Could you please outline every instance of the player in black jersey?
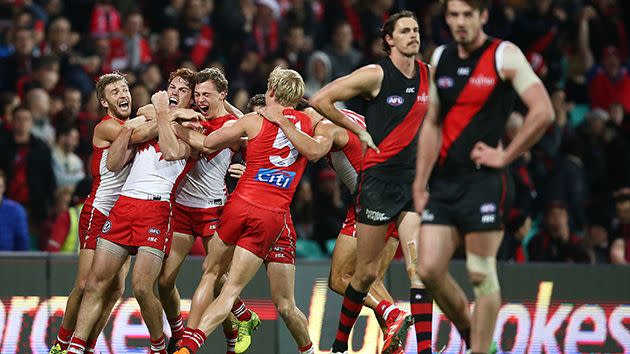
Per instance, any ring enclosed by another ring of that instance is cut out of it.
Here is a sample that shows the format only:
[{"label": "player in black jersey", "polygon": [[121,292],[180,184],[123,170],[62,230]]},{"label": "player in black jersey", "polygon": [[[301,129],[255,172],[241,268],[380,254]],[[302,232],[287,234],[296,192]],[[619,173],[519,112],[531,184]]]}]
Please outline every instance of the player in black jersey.
[{"label": "player in black jersey", "polygon": [[[332,353],[346,353],[348,346],[348,335],[360,312],[367,293],[377,276],[382,255],[385,247],[388,224],[396,220],[411,285],[412,313],[417,322],[418,348],[424,348],[423,352],[430,353],[431,339],[431,317],[432,301],[426,292],[415,270],[417,265],[417,240],[420,218],[413,208],[411,185],[415,174],[415,161],[418,133],[428,106],[429,66],[416,59],[420,46],[419,29],[417,20],[412,12],[403,11],[391,16],[385,23],[381,32],[384,48],[390,55],[375,65],[368,65],[332,82],[313,96],[310,102],[320,113],[341,126],[353,132],[371,148],[364,153],[357,194],[357,245],[356,268],[350,284],[346,289],[336,338],[332,349]],[[413,321],[412,317],[391,304],[384,303],[378,305],[377,312],[381,311],[388,328],[382,353],[395,353],[402,352],[407,331]],[[363,96],[367,101],[365,114],[367,131],[332,105],[337,101],[344,101],[357,96]]]},{"label": "player in black jersey", "polygon": [[[487,0],[442,0],[445,5],[445,19],[456,42],[437,48],[431,62],[433,66],[430,107],[420,135],[416,177],[413,185],[416,210],[423,213],[419,244],[419,263],[418,272],[442,310],[457,327],[473,353],[487,353],[490,348],[497,315],[501,302],[500,289],[496,271],[496,253],[503,235],[503,222],[511,198],[510,183],[504,168],[539,139],[553,119],[553,112],[549,97],[543,85],[533,72],[520,50],[513,44],[488,37],[481,29],[488,19]],[[475,296],[475,308],[471,316],[465,294],[448,273],[448,264],[463,235],[467,254],[467,265]],[[517,94],[529,109],[523,127],[505,150],[498,144]]]}]

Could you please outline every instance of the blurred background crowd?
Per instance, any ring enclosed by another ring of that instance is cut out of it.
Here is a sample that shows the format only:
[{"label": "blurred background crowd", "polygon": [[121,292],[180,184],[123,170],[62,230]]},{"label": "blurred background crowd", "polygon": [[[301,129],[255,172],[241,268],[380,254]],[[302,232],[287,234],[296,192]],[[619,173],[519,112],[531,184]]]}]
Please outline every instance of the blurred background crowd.
[{"label": "blurred background crowd", "polygon": [[[81,203],[89,192],[92,130],[103,115],[94,92],[94,81],[102,74],[116,70],[125,74],[130,84],[134,110],[150,101],[151,93],[163,88],[170,72],[181,66],[198,69],[210,66],[221,67],[229,81],[229,100],[245,113],[250,96],[265,92],[267,74],[277,65],[297,70],[305,79],[307,97],[336,78],[384,57],[378,32],[386,16],[404,8],[416,12],[421,26],[422,59],[428,61],[434,49],[450,40],[438,0],[0,0],[0,245],[1,251],[38,250],[77,252],[76,234]],[[545,84],[552,99],[556,120],[540,142],[510,166],[517,193],[514,207],[506,217],[506,235],[498,258],[513,262],[535,261],[626,264],[630,261],[630,108],[629,39],[630,0],[492,0],[486,33],[516,43]],[[310,167],[295,196],[292,210],[299,237],[298,254],[309,258],[329,258],[350,197],[325,160]],[[526,111],[518,104],[507,121],[504,145],[520,130]],[[360,102],[349,101],[344,105],[361,112]]]}]

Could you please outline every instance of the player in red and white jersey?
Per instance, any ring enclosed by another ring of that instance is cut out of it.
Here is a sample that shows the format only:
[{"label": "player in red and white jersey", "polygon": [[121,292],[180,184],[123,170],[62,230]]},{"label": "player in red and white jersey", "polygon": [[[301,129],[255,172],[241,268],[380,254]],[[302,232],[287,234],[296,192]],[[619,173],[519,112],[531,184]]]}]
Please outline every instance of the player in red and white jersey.
[{"label": "player in red and white jersey", "polygon": [[[178,135],[189,135],[188,139],[204,139],[204,145],[210,149],[220,149],[229,146],[243,137],[248,137],[246,157],[247,167],[234,192],[229,198],[219,223],[218,236],[210,241],[209,252],[205,260],[204,271],[197,292],[204,292],[209,296],[220,276],[226,272],[231,260],[230,271],[218,297],[208,307],[192,306],[191,317],[201,313],[199,325],[189,323],[183,339],[179,344],[180,348],[176,353],[195,353],[204,342],[206,337],[228,316],[230,309],[243,288],[252,278],[265,259],[277,238],[288,229],[289,206],[297,185],[305,169],[307,156],[300,153],[291,143],[278,126],[270,123],[257,114],[251,113],[242,117],[232,125],[222,128],[206,137],[194,137],[194,132],[183,129],[176,129]],[[301,129],[300,133],[312,137],[312,126],[309,116],[293,109],[304,92],[304,82],[296,71],[277,68],[269,76],[266,99],[267,105],[281,105],[284,113],[290,121]],[[318,136],[315,142],[326,143]]]},{"label": "player in red and white jersey", "polygon": [[[92,266],[97,238],[113,206],[120,194],[122,186],[128,176],[130,168],[129,164],[120,163],[122,159],[110,158],[111,152],[116,150],[115,143],[118,136],[128,135],[132,142],[140,142],[147,139],[153,134],[157,134],[157,130],[144,123],[143,117],[128,120],[131,113],[131,98],[126,80],[119,74],[112,73],[101,76],[96,85],[97,98],[103,107],[107,109],[107,115],[96,125],[93,138],[93,152],[91,164],[91,173],[94,178],[91,191],[81,211],[79,223],[79,240],[80,244],[79,267],[74,287],[69,296],[61,326],[50,353],[59,353],[67,349],[74,330],[88,275]],[[128,263],[117,275],[109,292],[100,318],[88,340],[88,350],[94,347],[97,338],[108,318],[112,308],[124,290],[124,280],[128,267]]]},{"label": "player in red and white jersey", "polygon": [[[171,127],[173,117],[169,113],[169,99],[166,91],[160,91],[151,98],[157,113],[158,139],[152,139],[140,145],[136,150],[133,163],[129,175],[122,188],[121,195],[112,209],[108,219],[103,226],[96,248],[93,265],[79,313],[78,324],[67,353],[83,353],[85,346],[85,340],[98,319],[98,315],[104,304],[104,294],[111,285],[115,275],[127,260],[130,254],[137,254],[132,282],[134,294],[139,303],[144,320],[148,328],[151,340],[150,353],[167,353],[163,331],[162,310],[154,289],[162,264],[163,258],[168,254],[171,236],[171,197],[183,175],[193,166],[185,161],[190,154],[191,148],[177,139]],[[177,85],[188,86],[187,82],[178,77]],[[128,150],[128,134],[121,145]],[[189,116],[199,117],[197,113],[190,111]]]},{"label": "player in red and white jersey", "polygon": [[[225,177],[233,155],[231,147],[209,154],[199,154],[192,168],[183,179],[174,198],[173,211],[173,238],[169,256],[164,262],[158,281],[158,292],[172,332],[167,349],[168,353],[174,351],[175,345],[182,336],[184,328],[180,307],[180,297],[176,285],[176,280],[184,260],[191,250],[196,237],[201,237],[206,253],[210,238],[214,235],[227,197],[227,191],[225,185]],[[228,122],[235,121],[237,117],[227,112],[224,107],[228,83],[223,74],[217,68],[209,68],[194,74],[187,75],[186,79],[194,90],[194,100],[205,120],[201,122],[205,135],[220,128]],[[235,316],[239,326],[257,327],[259,320],[257,315],[247,309],[239,298]],[[238,331],[233,326],[231,321],[225,321],[224,330],[228,344],[228,350],[233,352],[238,338]],[[192,90],[189,96],[180,97],[178,101],[187,107],[192,100]],[[169,86],[169,100],[177,99],[174,92],[173,82]],[[251,340],[247,335],[241,335],[241,342]],[[185,69],[180,69],[170,75],[176,75]],[[199,151],[204,149],[200,146]]]}]

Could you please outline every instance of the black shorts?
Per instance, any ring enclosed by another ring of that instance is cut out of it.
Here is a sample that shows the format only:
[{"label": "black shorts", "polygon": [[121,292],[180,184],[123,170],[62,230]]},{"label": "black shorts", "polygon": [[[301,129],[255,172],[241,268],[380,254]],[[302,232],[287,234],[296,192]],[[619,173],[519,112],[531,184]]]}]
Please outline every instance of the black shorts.
[{"label": "black shorts", "polygon": [[412,189],[410,184],[402,183],[381,179],[377,177],[366,174],[360,175],[360,183],[356,202],[357,221],[364,224],[375,225],[384,225],[396,220],[399,214],[404,211],[414,211]]},{"label": "black shorts", "polygon": [[429,190],[430,194],[428,203],[422,215],[422,224],[429,224],[454,226],[463,234],[476,231],[487,231],[502,230],[513,199],[514,187],[511,177],[508,172],[488,171],[483,170],[473,174],[449,177],[439,177],[432,178]]}]

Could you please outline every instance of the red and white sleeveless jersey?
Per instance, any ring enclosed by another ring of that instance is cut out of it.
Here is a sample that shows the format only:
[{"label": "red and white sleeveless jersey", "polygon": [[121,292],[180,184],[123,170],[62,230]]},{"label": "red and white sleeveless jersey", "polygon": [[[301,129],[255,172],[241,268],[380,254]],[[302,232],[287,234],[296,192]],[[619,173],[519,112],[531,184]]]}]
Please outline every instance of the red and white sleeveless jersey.
[{"label": "red and white sleeveless jersey", "polygon": [[[227,190],[225,184],[225,177],[233,156],[232,150],[228,148],[209,155],[200,155],[191,170],[186,174],[181,183],[176,196],[175,202],[181,205],[194,208],[208,208],[224,205],[227,195]],[[214,118],[202,123],[205,129],[204,133],[207,135],[220,128],[229,120],[237,120],[236,116],[230,114],[223,116]]]},{"label": "red and white sleeveless jersey", "polygon": [[138,146],[131,169],[128,177],[122,188],[121,194],[125,196],[140,199],[170,200],[172,194],[183,177],[192,167],[192,163],[185,160],[168,161],[163,158],[159,146],[158,139],[155,138]]},{"label": "red and white sleeveless jersey", "polygon": [[[328,160],[340,179],[352,193],[356,192],[358,175],[361,169],[361,163],[363,155],[362,145],[357,135],[348,130],[348,142],[342,149],[336,150],[331,150],[328,155]],[[347,109],[342,109],[342,113],[365,129],[366,126],[364,116]]]},{"label": "red and white sleeveless jersey", "polygon": [[[244,174],[239,181],[235,190],[234,194],[254,205],[266,209],[287,211],[297,186],[303,174],[307,161],[305,157],[301,155],[278,126],[263,119],[260,131],[256,136],[248,140],[246,155],[247,167]],[[283,113],[298,129],[312,137],[313,133],[311,120],[306,114],[292,109],[285,109]]]},{"label": "red and white sleeveless jersey", "polygon": [[[107,216],[117,200],[121,192],[122,187],[128,177],[131,167],[130,163],[126,164],[119,172],[114,172],[107,169],[107,159],[110,148],[100,148],[93,145],[93,153],[90,166],[92,174],[94,178],[91,191],[84,205],[84,208],[93,207],[102,213]],[[104,116],[101,121],[112,119],[110,116]],[[122,125],[124,122],[116,120]]]}]

